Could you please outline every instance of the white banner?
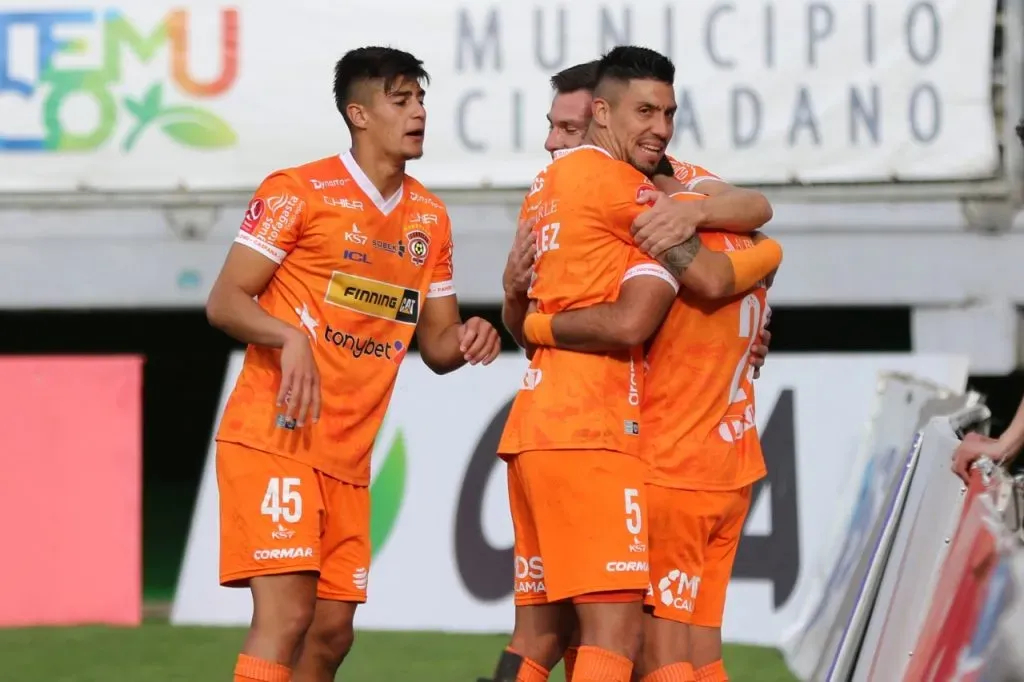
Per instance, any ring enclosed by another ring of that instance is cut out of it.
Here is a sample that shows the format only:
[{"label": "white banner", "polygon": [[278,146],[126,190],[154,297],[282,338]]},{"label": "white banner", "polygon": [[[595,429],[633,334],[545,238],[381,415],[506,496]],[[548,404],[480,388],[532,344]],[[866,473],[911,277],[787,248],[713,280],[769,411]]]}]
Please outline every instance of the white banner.
[{"label": "white banner", "polygon": [[[504,632],[512,626],[512,529],[508,510],[504,465],[493,455],[508,406],[526,363],[517,356],[503,356],[490,368],[466,368],[444,378],[433,375],[413,356],[402,369],[391,408],[374,452],[374,536],[378,539],[370,576],[369,603],[358,611],[358,626],[377,629]],[[730,589],[724,632],[728,640],[776,646],[782,632],[805,606],[808,568],[816,565],[822,541],[839,511],[835,502],[849,485],[848,471],[875,405],[879,371],[905,371],[962,391],[967,375],[966,361],[959,357],[896,355],[773,355],[757,386],[758,422],[771,474],[758,488]],[[218,502],[211,444],[173,609],[172,622],[179,624],[245,624],[251,616],[249,592],[218,587]],[[235,355],[228,369],[225,392],[232,387],[242,359]],[[395,518],[393,526],[383,528],[377,520]]]},{"label": "white banner", "polygon": [[346,49],[373,44],[396,46],[419,56],[431,74],[426,155],[409,170],[431,188],[524,187],[549,158],[542,149],[551,94],[547,80],[555,71],[595,58],[618,43],[642,44],[669,54],[678,65],[676,139],[670,151],[707,166],[733,181],[766,183],[894,181],[976,178],[994,173],[998,160],[991,95],[996,0],[846,0],[725,3],[709,0],[664,2],[568,0],[558,3],[393,0],[384,12],[380,4],[306,0],[283,9],[271,0],[201,1],[122,0],[113,6],[61,4],[47,0],[0,0],[0,191],[252,189],[268,172],[344,150],[348,138],[331,94],[333,64]]},{"label": "white banner", "polygon": [[868,429],[869,435],[848,479],[856,484],[848,486],[838,507],[837,524],[827,535],[828,546],[809,581],[807,608],[783,638],[782,649],[788,666],[802,680],[845,680],[853,666],[858,646],[885,569],[887,558],[920,449],[924,413],[944,402],[945,414],[963,409],[968,398],[911,378],[891,376],[881,383],[877,412]]},{"label": "white banner", "polygon": [[[902,678],[931,602],[933,591],[961,516],[963,507],[963,488],[959,480],[949,472],[952,454],[960,442],[948,417],[934,417],[923,431],[923,443],[920,458],[905,506],[899,520],[899,527],[878,593],[877,601],[858,656],[854,682],[869,682],[876,679],[897,680]],[[987,415],[987,408],[974,408],[979,415]]]}]

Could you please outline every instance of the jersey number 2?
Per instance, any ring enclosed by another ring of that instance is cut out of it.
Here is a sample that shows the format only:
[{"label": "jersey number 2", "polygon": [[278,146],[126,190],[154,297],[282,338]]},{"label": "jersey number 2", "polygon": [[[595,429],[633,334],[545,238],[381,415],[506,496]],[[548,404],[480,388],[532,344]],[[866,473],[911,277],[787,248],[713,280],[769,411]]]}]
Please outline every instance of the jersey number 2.
[{"label": "jersey number 2", "polygon": [[261,514],[270,516],[273,522],[277,523],[282,519],[288,523],[294,523],[300,521],[302,514],[302,499],[298,489],[300,482],[300,478],[283,478],[271,477],[268,484],[261,507]]},{"label": "jersey number 2", "polygon": [[[729,391],[729,405],[746,401],[748,397],[745,387],[752,382],[754,369],[750,364],[750,356],[751,350],[761,331],[763,310],[760,299],[754,294],[749,294],[740,301],[738,337],[747,341],[746,348],[735,369]],[[738,420],[727,418],[720,424],[719,431],[722,438],[728,442],[732,442],[754,424],[752,410],[750,415],[744,414],[744,420],[751,424],[733,424]]]}]

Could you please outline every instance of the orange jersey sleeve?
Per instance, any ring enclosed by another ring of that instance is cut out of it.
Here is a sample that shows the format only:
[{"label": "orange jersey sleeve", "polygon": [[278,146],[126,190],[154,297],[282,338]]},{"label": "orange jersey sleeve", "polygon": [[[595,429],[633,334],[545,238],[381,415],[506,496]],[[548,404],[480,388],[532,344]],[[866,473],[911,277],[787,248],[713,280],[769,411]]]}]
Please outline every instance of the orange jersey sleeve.
[{"label": "orange jersey sleeve", "polygon": [[304,189],[298,180],[285,172],[277,172],[267,177],[260,185],[246,210],[238,233],[234,241],[258,252],[278,264],[293,250],[301,237],[307,215],[307,202]]},{"label": "orange jersey sleeve", "polygon": [[280,350],[256,346],[248,347],[243,367],[219,426],[217,439],[296,459],[331,476],[356,485],[369,485],[370,453],[393,391],[398,369],[407,353],[425,298],[453,295],[451,226],[444,204],[412,178],[406,177],[400,193],[385,201],[349,155],[325,159],[274,174],[260,187],[244,218],[237,240],[281,264],[258,300],[260,306],[269,314],[307,332],[320,375],[322,408],[319,423],[297,427],[274,404],[280,381]]},{"label": "orange jersey sleeve", "polygon": [[[651,481],[663,486],[702,490],[728,490],[740,488],[761,478],[766,473],[755,422],[753,371],[749,364],[750,351],[764,325],[767,308],[765,287],[759,287],[724,301],[709,302],[692,296],[682,288],[649,350],[643,409],[644,430],[643,449],[651,468]],[[699,233],[706,248],[722,251],[753,247],[750,238],[711,230]]]},{"label": "orange jersey sleeve", "polygon": [[[522,217],[532,222],[540,254],[535,267],[535,277],[530,293],[541,312],[553,313],[615,300],[628,271],[636,267],[659,267],[632,246],[631,221],[646,207],[635,204],[638,190],[650,185],[642,174],[597,148],[583,147],[561,155],[537,177],[523,205]],[[499,445],[499,453],[510,455],[533,450],[603,449],[639,455],[639,409],[642,386],[642,349],[638,347],[617,353],[581,353],[553,348],[538,348],[522,382]]]},{"label": "orange jersey sleeve", "polygon": [[721,177],[698,165],[676,159],[670,156],[668,158],[674,171],[674,176],[684,187],[688,191],[696,191],[699,184],[707,180],[723,181]]},{"label": "orange jersey sleeve", "polygon": [[[438,247],[437,256],[431,270],[430,286],[426,298],[435,298],[455,295],[453,255],[454,250],[451,223],[446,211],[441,219],[437,235]],[[414,229],[408,233],[410,250],[418,249],[418,242],[427,243],[423,241],[424,235],[419,234],[419,230]],[[413,219],[418,216],[414,214]]]}]

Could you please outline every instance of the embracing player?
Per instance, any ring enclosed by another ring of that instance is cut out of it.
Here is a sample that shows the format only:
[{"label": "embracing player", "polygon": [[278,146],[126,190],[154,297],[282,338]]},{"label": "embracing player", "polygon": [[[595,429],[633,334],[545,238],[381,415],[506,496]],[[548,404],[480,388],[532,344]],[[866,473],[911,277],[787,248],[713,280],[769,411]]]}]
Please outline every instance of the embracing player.
[{"label": "embracing player", "polygon": [[[738,544],[749,507],[752,484],[766,474],[754,417],[753,370],[749,365],[750,352],[767,320],[766,290],[763,281],[749,287],[738,287],[734,296],[712,303],[683,288],[670,305],[667,314],[649,348],[642,406],[642,452],[650,467],[647,490],[651,586],[647,598],[643,650],[636,670],[642,682],[720,682],[728,679],[721,658],[721,625],[726,593]],[[642,316],[657,308],[667,293],[643,280],[625,283],[616,302],[550,315],[530,314],[524,325],[527,342],[589,352],[623,349],[633,342],[632,326],[645,325]],[[747,237],[705,230],[698,235],[704,245],[717,251],[749,253],[762,236]],[[663,166],[661,175],[687,170]],[[637,310],[644,300],[650,304],[648,310]]]},{"label": "embracing player", "polygon": [[251,589],[254,616],[234,673],[235,682],[326,682],[332,679],[353,642],[353,618],[357,605],[365,601],[370,558],[370,453],[414,331],[423,360],[434,372],[445,373],[468,363],[491,363],[501,347],[496,330],[479,318],[461,321],[453,285],[451,224],[444,204],[405,172],[406,161],[422,156],[426,117],[423,85],[429,81],[421,61],[404,51],[369,46],[348,52],[335,66],[335,102],[352,135],[352,151],[271,174],[258,188],[209,298],[207,313],[212,324],[248,345],[243,369],[228,401],[217,435],[217,472],[220,497],[221,584]]},{"label": "embracing player", "polygon": [[[634,301],[637,325],[610,322],[629,336],[628,348],[612,352],[578,353],[547,347],[537,350],[510,414],[499,450],[509,464],[509,492],[515,532],[517,565],[522,557],[528,570],[517,578],[516,629],[511,643],[498,667],[496,680],[546,680],[549,670],[562,656],[565,640],[565,602],[571,602],[579,619],[581,643],[573,679],[618,681],[630,680],[642,623],[641,599],[648,586],[645,493],[646,468],[639,456],[639,408],[643,379],[643,342],[652,334],[679,287],[674,276],[633,247],[630,225],[646,207],[636,201],[639,193],[655,190],[645,176],[652,175],[672,135],[674,67],[668,59],[644,48],[623,47],[601,59],[592,125],[581,147],[556,153],[555,161],[537,177],[523,207],[523,219],[538,236],[540,254],[530,294],[546,315],[535,315],[531,335],[548,342],[545,324],[557,312],[618,299],[633,280],[660,290],[662,295]],[[694,237],[667,251],[665,260],[687,286],[708,291],[721,283],[723,295],[751,285],[775,267],[770,261],[777,246],[769,242],[747,254],[710,252]]]},{"label": "embracing player", "polygon": [[[741,233],[755,231],[772,217],[771,205],[761,193],[732,186],[701,167],[672,160],[671,176],[655,174],[654,183],[668,193],[693,190],[706,195],[700,203],[662,203],[640,215],[636,221],[642,225],[636,236],[650,248],[663,244],[676,245],[692,235],[694,227],[718,227]],[[568,68],[551,78],[554,95],[548,115],[549,132],[544,148],[551,153],[580,146],[590,122],[599,61],[595,60]],[[532,280],[538,242],[529,224],[522,221],[510,252],[503,277],[505,297],[503,316],[507,329],[522,343],[522,325],[528,304],[527,291]],[[563,631],[558,647],[566,649],[563,660],[566,680],[570,680],[574,669],[578,638],[576,618],[571,605],[563,605]],[[750,361],[755,376],[764,362],[771,333],[764,329],[760,338],[752,345]],[[516,606],[527,605],[531,599],[529,593],[516,591]],[[514,656],[508,655],[505,668],[517,664]],[[517,557],[517,575],[524,562],[527,557]],[[513,643],[522,638],[514,634]],[[663,163],[659,169],[664,173],[666,167]]]}]

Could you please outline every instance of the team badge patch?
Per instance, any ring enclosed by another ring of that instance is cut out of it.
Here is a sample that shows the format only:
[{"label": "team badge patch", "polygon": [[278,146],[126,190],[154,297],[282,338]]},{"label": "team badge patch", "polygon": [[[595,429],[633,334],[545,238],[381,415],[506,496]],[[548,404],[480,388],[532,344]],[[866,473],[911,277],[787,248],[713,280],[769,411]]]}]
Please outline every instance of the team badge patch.
[{"label": "team badge patch", "polygon": [[416,228],[411,230],[406,233],[406,237],[408,241],[408,253],[413,264],[419,267],[424,265],[428,256],[430,239],[428,233],[420,229]]}]

